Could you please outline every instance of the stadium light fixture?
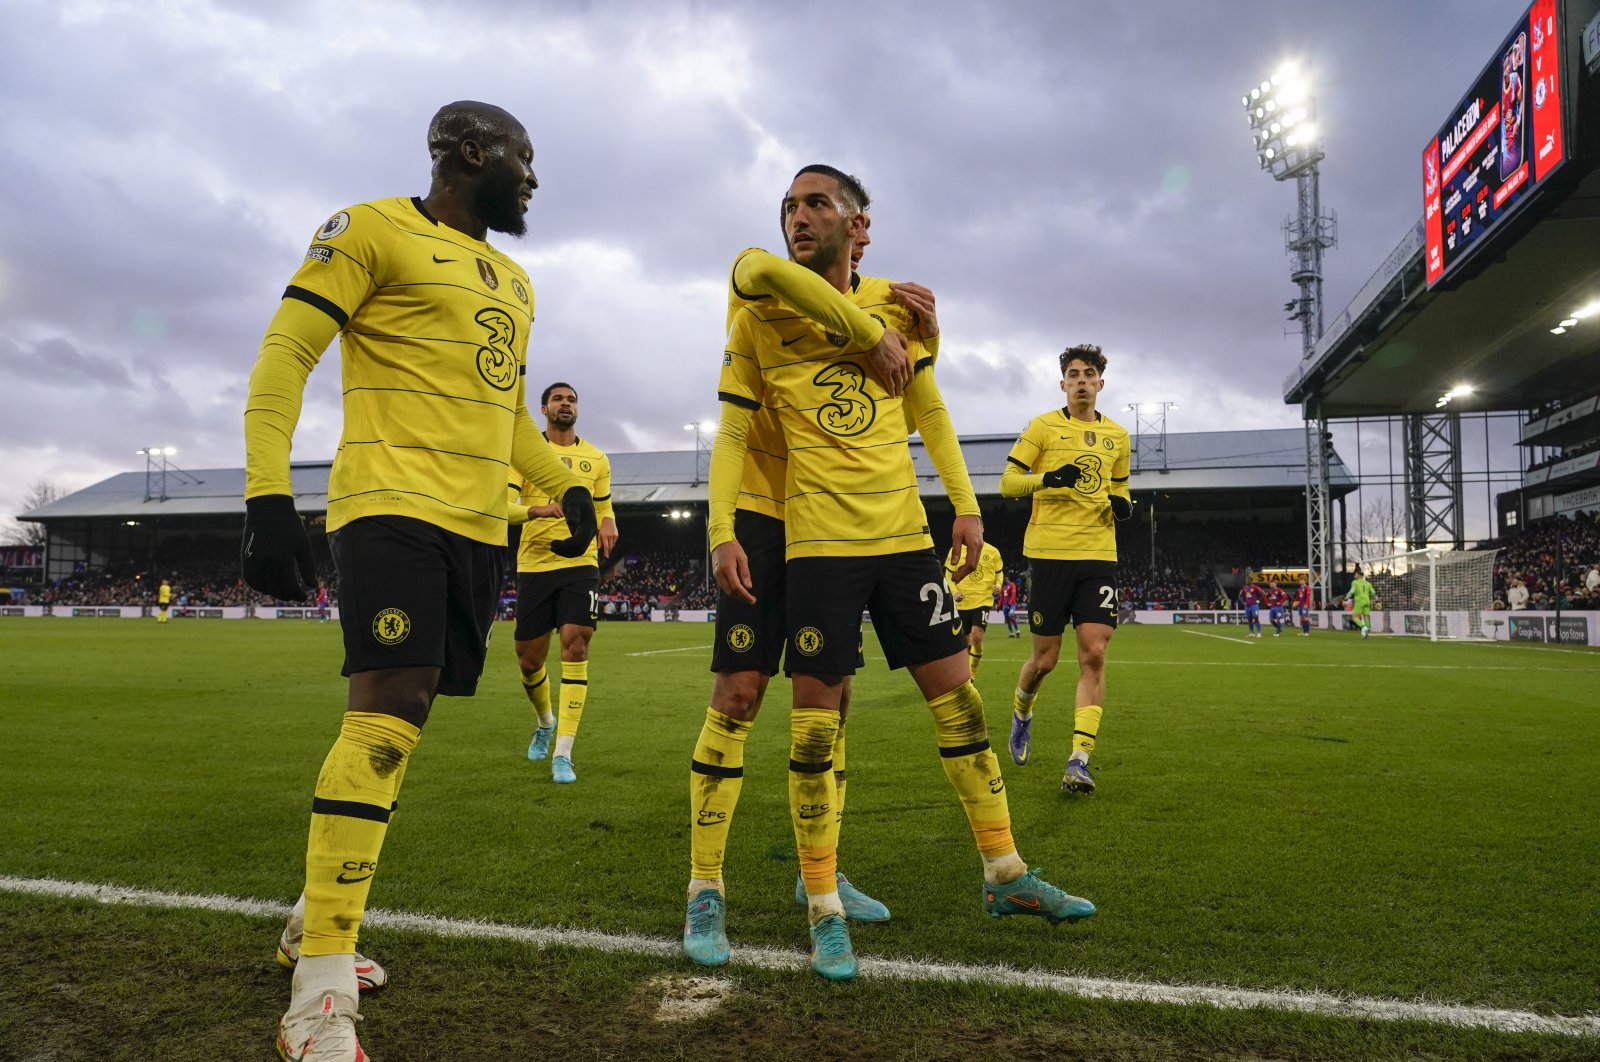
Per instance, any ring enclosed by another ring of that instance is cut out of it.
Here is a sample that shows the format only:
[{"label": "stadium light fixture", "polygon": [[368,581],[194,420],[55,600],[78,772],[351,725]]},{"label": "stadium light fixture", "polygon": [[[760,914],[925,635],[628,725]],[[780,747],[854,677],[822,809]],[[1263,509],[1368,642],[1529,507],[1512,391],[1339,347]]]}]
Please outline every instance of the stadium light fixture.
[{"label": "stadium light fixture", "polygon": [[1589,317],[1600,313],[1600,300],[1595,300],[1571,312],[1571,316],[1579,320],[1583,320]]},{"label": "stadium light fixture", "polygon": [[1550,333],[1554,335],[1563,335],[1568,329],[1560,326],[1550,329]]},{"label": "stadium light fixture", "polygon": [[1578,323],[1578,319],[1574,317],[1570,317],[1559,322],[1559,327],[1566,328],[1570,328],[1575,327]]}]

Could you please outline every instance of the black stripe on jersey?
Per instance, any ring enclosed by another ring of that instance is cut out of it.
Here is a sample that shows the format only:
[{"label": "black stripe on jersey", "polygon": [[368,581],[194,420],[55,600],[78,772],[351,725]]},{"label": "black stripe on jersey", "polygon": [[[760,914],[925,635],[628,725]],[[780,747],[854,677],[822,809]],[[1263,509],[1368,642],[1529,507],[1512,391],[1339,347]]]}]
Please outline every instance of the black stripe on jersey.
[{"label": "black stripe on jersey", "polygon": [[748,496],[782,504],[782,500],[775,498],[742,488],[740,492],[740,497]]},{"label": "black stripe on jersey", "polygon": [[323,312],[331,318],[342,328],[349,322],[349,315],[335,303],[321,295],[295,285],[290,285],[284,291],[283,298],[287,299],[292,298],[303,302]]},{"label": "black stripe on jersey", "polygon": [[328,500],[330,504],[337,501],[343,501],[369,494],[383,493],[406,494],[428,499],[448,508],[485,517],[506,523],[506,515],[505,511],[495,512],[485,512],[462,506],[423,492],[390,487],[381,487],[334,497],[330,496]]},{"label": "black stripe on jersey", "polygon": [[356,801],[337,800],[314,797],[312,804],[312,814],[317,814],[355,818],[382,823],[388,823],[392,809]]},{"label": "black stripe on jersey", "polygon": [[757,447],[752,446],[748,446],[747,451],[761,454],[779,461],[788,462],[787,454],[778,454],[763,450]]},{"label": "black stripe on jersey", "polygon": [[913,373],[919,372],[925,368],[932,366],[934,362],[934,358],[931,356],[918,360],[913,368]]},{"label": "black stripe on jersey", "polygon": [[592,500],[597,503],[611,500],[612,495],[608,493],[607,495],[592,498]]},{"label": "black stripe on jersey", "polygon": [[[854,451],[889,446],[906,446],[908,441],[904,437],[887,442],[857,446],[840,446],[834,443],[805,445],[789,447],[791,452],[801,450],[820,448]],[[812,410],[806,409],[798,412],[806,413]]]},{"label": "black stripe on jersey", "polygon": [[377,286],[376,290],[389,290],[421,286],[444,286],[471,292],[487,300],[516,309],[519,314],[527,314],[527,306],[511,299],[486,291],[480,287],[443,281],[431,282],[418,281]]},{"label": "black stripe on jersey", "polygon": [[346,389],[343,393],[347,395],[357,391],[379,391],[409,393],[450,400],[489,405],[509,413],[515,413],[514,408],[499,402],[409,388],[385,387],[370,387],[364,386]]},{"label": "black stripe on jersey", "polygon": [[830,491],[826,490],[794,492],[786,495],[786,499],[791,499],[814,495],[824,495],[842,497],[851,497],[895,493],[918,489],[919,485],[914,483],[897,488],[875,491]]},{"label": "black stripe on jersey", "polygon": [[1026,472],[1031,472],[1031,468],[1030,466],[1015,458],[1008,455],[1007,461]]},{"label": "black stripe on jersey", "polygon": [[763,296],[748,294],[739,289],[735,281],[738,265],[749,253],[754,253],[753,250],[740,255],[730,270],[729,279],[729,286],[736,296],[742,300],[749,302],[759,301]]},{"label": "black stripe on jersey", "polygon": [[503,458],[496,458],[467,453],[452,451],[414,444],[394,444],[382,439],[372,440],[346,440],[340,445],[383,445],[398,449],[416,449],[448,455],[503,464]]},{"label": "black stripe on jersey", "polygon": [[726,778],[737,778],[743,776],[743,768],[709,764],[691,758],[691,772],[713,777]]},{"label": "black stripe on jersey", "polygon": [[820,763],[806,763],[790,759],[789,764],[789,771],[793,773],[810,774],[819,774],[831,770],[834,762],[830,759]]},{"label": "black stripe on jersey", "polygon": [[718,400],[752,411],[758,411],[762,408],[761,403],[740,395],[728,392],[718,391]]},{"label": "black stripe on jersey", "polygon": [[520,492],[521,488],[521,484],[513,482],[508,482],[508,488],[514,491]]},{"label": "black stripe on jersey", "polygon": [[964,745],[952,747],[939,747],[939,753],[942,758],[955,758],[973,755],[989,750],[991,746],[989,740],[985,739],[980,741]]},{"label": "black stripe on jersey", "polygon": [[421,216],[436,226],[440,223],[429,211],[426,207],[423,198],[416,196],[412,196],[411,201],[413,206]]},{"label": "black stripe on jersey", "polygon": [[1112,477],[1111,481],[1115,483],[1127,482],[1130,477]]}]

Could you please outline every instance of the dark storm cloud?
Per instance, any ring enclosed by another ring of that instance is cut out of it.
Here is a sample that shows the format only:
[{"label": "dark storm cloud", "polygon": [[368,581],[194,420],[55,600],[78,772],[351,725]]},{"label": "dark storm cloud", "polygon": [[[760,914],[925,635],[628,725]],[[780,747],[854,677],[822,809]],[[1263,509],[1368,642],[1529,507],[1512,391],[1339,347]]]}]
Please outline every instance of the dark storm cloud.
[{"label": "dark storm cloud", "polygon": [[[1315,68],[1328,147],[1323,200],[1341,216],[1341,245],[1327,261],[1329,315],[1338,310],[1419,214],[1416,154],[1517,12],[1514,6],[1477,0],[1440,10],[1396,4],[842,4],[515,4],[479,0],[450,6],[195,3],[30,5],[8,13],[8,38],[31,42],[0,63],[0,168],[0,382],[13,409],[0,438],[20,458],[0,470],[0,503],[43,474],[81,482],[126,466],[136,446],[173,441],[199,464],[238,464],[244,381],[277,298],[320,220],[354,201],[427,190],[426,118],[447,99],[480,98],[506,106],[529,127],[540,180],[526,238],[503,246],[531,267],[539,306],[529,376],[566,375],[585,392],[586,435],[611,448],[685,444],[683,420],[712,414],[727,262],[747,244],[780,247],[775,206],[795,166],[822,159],[861,174],[877,198],[867,272],[923,281],[939,293],[946,347],[939,370],[959,429],[977,434],[1017,430],[1019,394],[1028,408],[1053,404],[1053,353],[1088,338],[1114,353],[1106,406],[1159,397],[1184,403],[1173,430],[1292,423],[1278,388],[1299,353],[1277,311],[1294,294],[1278,228],[1294,197],[1256,169],[1237,95],[1291,54]],[[339,432],[337,364],[312,375],[295,456],[329,455]]]}]

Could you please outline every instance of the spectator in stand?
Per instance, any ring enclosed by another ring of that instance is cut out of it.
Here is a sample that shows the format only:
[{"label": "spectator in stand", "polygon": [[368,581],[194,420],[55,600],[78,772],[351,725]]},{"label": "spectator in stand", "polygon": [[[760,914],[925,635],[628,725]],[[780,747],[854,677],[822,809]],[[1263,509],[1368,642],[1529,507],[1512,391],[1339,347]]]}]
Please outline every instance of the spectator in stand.
[{"label": "spectator in stand", "polygon": [[1516,611],[1527,609],[1530,594],[1526,586],[1520,578],[1513,578],[1510,588],[1507,592],[1507,599],[1511,610]]}]

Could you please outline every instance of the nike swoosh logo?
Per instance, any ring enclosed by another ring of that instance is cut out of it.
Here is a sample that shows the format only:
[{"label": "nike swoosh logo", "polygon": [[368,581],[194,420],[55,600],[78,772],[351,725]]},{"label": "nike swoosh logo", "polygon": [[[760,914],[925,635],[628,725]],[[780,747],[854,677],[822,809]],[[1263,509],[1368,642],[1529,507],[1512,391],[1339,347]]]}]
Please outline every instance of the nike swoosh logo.
[{"label": "nike swoosh logo", "polygon": [[348,878],[341,872],[336,878],[336,882],[343,884],[352,884],[367,880],[373,876],[373,872],[359,877]]},{"label": "nike swoosh logo", "polygon": [[962,624],[958,621],[951,626],[951,634],[960,634]]},{"label": "nike swoosh logo", "polygon": [[1039,909],[1040,903],[1037,899],[1018,897],[1020,896],[1011,896],[1007,898],[1013,902],[1031,909]]},{"label": "nike swoosh logo", "polygon": [[800,812],[799,817],[804,820],[821,817],[829,813],[830,809],[825,809],[821,811],[812,813]]},{"label": "nike swoosh logo", "polygon": [[437,264],[443,264],[456,262],[458,260],[445,258],[441,258],[436,255],[432,256],[432,261]]},{"label": "nike swoosh logo", "polygon": [[796,337],[793,339],[785,340],[781,341],[781,346],[786,347],[805,337],[801,337]]}]

